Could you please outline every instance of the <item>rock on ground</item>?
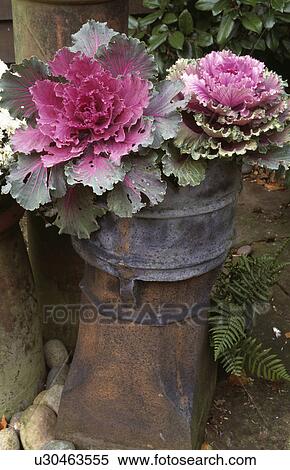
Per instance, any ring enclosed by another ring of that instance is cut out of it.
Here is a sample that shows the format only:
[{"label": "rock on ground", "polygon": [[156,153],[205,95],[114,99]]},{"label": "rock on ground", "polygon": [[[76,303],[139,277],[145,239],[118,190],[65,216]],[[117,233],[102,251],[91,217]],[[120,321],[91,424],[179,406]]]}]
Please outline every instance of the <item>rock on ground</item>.
[{"label": "rock on ground", "polygon": [[252,247],[249,245],[244,245],[240,247],[237,251],[237,255],[240,256],[246,256],[250,255],[252,251]]},{"label": "rock on ground", "polygon": [[47,379],[46,385],[46,389],[48,389],[55,385],[64,385],[65,382],[69,371],[69,366],[66,364],[62,365],[64,366],[58,367],[53,367],[49,372]]},{"label": "rock on ground", "polygon": [[0,450],[19,450],[20,448],[20,443],[18,437],[18,436],[15,430],[11,428],[6,428],[8,429],[1,430],[0,433]]},{"label": "rock on ground", "polygon": [[21,419],[23,412],[17,412],[19,413],[15,413],[12,417],[9,424],[9,427],[15,430],[17,433],[18,434],[20,433],[20,429]]},{"label": "rock on ground", "polygon": [[57,440],[53,440],[45,444],[42,448],[42,450],[75,450],[75,448],[74,444],[68,441]]},{"label": "rock on ground", "polygon": [[45,357],[47,365],[50,369],[54,367],[59,367],[66,363],[68,359],[68,353],[64,345],[60,340],[54,339],[49,341],[44,345],[44,349]]},{"label": "rock on ground", "polygon": [[20,436],[23,447],[26,450],[36,450],[41,449],[44,444],[54,439],[55,437],[56,415],[50,408],[44,405],[31,405],[23,414],[21,418]]},{"label": "rock on ground", "polygon": [[47,390],[41,392],[35,399],[33,403],[35,405],[45,405],[51,409],[57,414],[59,409],[61,397],[64,385],[54,385],[54,386]]}]

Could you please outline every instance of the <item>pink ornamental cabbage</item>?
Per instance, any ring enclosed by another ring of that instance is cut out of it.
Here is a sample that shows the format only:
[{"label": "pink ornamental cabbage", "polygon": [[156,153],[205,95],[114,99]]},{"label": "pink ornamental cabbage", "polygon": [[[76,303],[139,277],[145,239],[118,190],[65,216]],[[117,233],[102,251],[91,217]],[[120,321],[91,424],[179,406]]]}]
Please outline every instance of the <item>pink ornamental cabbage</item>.
[{"label": "pink ornamental cabbage", "polygon": [[[35,58],[25,61],[4,74],[0,83],[2,103],[15,116],[27,119],[27,128],[16,131],[13,141],[14,150],[20,154],[16,168],[11,168],[7,190],[26,209],[33,210],[52,201],[56,201],[55,210],[58,214],[56,221],[62,231],[87,236],[94,228],[96,196],[100,196],[107,191],[116,191],[118,199],[112,195],[109,205],[119,215],[130,215],[144,206],[142,194],[146,194],[152,205],[161,201],[165,193],[165,184],[153,164],[154,154],[148,157],[137,154],[132,161],[131,155],[143,148],[159,148],[164,140],[175,137],[181,120],[174,97],[183,87],[181,82],[164,81],[154,87],[152,81],[155,74],[154,61],[140,41],[117,33],[101,23],[90,21],[72,36],[73,47],[61,49],[47,65]],[[73,214],[77,219],[80,206],[92,206],[90,223],[81,222],[87,227],[72,227]],[[138,169],[138,165],[142,165],[142,171],[150,189],[143,184],[137,184],[132,176]],[[88,187],[81,195],[81,188]],[[119,208],[122,203],[127,207]],[[85,203],[83,194],[87,195]]]},{"label": "pink ornamental cabbage", "polygon": [[284,88],[285,84],[277,74],[268,70],[263,63],[249,56],[238,56],[231,52],[226,50],[219,52],[213,52],[198,60],[180,60],[170,69],[168,78],[172,80],[181,79],[184,85],[183,95],[187,98],[188,102],[186,109],[183,113],[183,123],[176,139],[175,143],[182,153],[190,154],[195,161],[202,158],[210,159],[218,157],[232,157],[245,156],[248,161],[262,164],[274,168],[278,168],[280,164],[286,167],[290,166],[290,155],[289,146],[283,147],[289,143],[290,117],[289,100]]},{"label": "pink ornamental cabbage", "polygon": [[27,154],[33,151],[43,152],[41,157],[45,167],[52,167],[87,152],[86,160],[104,155],[112,162],[119,165],[122,157],[132,151],[137,150],[139,145],[150,143],[152,121],[145,118],[144,111],[149,105],[150,93],[150,82],[137,75],[129,74],[116,78],[94,59],[88,57],[78,52],[74,52],[64,49],[58,53],[53,61],[49,64],[51,72],[56,75],[61,74],[68,82],[55,82],[50,79],[39,80],[29,89],[37,110],[37,128],[30,126],[25,130],[16,134],[14,138],[14,149]]}]

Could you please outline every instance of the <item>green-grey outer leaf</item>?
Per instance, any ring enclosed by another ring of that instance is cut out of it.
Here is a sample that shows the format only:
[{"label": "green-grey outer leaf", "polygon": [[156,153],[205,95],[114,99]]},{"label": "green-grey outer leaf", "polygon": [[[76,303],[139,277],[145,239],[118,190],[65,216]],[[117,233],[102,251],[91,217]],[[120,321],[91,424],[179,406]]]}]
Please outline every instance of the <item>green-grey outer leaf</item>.
[{"label": "green-grey outer leaf", "polygon": [[206,167],[205,163],[201,161],[197,161],[193,160],[190,156],[186,155],[180,155],[176,148],[174,151],[172,148],[172,151],[168,150],[162,159],[163,171],[166,176],[174,175],[178,180],[178,184],[181,186],[185,186],[189,185],[193,187],[198,185],[204,180],[205,176]]},{"label": "green-grey outer leaf", "polygon": [[29,88],[34,85],[37,80],[41,80],[49,77],[49,71],[47,65],[35,57],[23,60],[22,64],[12,66],[11,69],[5,72],[0,80],[0,92],[1,106],[8,109],[12,116],[21,119],[31,119],[36,115],[37,111],[35,104],[29,91]]},{"label": "green-grey outer leaf", "polygon": [[67,234],[75,236],[81,239],[81,238],[88,239],[91,233],[95,231],[99,228],[96,218],[105,215],[106,209],[96,204],[94,200],[94,196],[92,190],[79,185],[69,189],[65,197],[58,199],[55,203],[55,207],[57,211],[57,216],[54,223],[59,229],[59,234]]}]

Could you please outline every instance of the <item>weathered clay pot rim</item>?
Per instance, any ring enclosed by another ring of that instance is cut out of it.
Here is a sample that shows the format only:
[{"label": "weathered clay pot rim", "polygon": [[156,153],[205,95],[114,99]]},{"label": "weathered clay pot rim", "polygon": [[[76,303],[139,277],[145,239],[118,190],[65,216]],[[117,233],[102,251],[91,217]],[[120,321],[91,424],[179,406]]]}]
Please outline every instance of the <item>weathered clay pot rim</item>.
[{"label": "weathered clay pot rim", "polygon": [[136,279],[146,281],[166,281],[173,282],[199,276],[221,265],[224,261],[232,242],[234,210],[241,182],[239,167],[232,163],[218,161],[212,163],[208,168],[206,177],[200,186],[192,187],[182,187],[178,189],[170,184],[162,204],[143,210],[132,218],[120,218],[111,213],[105,215],[100,221],[100,230],[92,234],[89,240],[80,240],[73,237],[73,245],[78,254],[90,265],[96,267],[122,279]]},{"label": "weathered clay pot rim", "polygon": [[[16,201],[11,198],[11,201],[9,206],[3,210],[0,209],[0,233],[3,233],[7,231],[12,227],[19,222],[19,221],[23,216],[25,211]],[[0,198],[4,196],[1,196],[0,194]]]},{"label": "weathered clay pot rim", "polygon": [[[212,212],[213,208],[212,204],[208,204],[204,203],[202,207],[197,206],[193,209],[184,208],[184,211],[180,210],[178,211],[174,209],[163,209],[161,204],[152,207],[148,207],[141,209],[141,211],[133,215],[134,218],[143,219],[141,218],[158,219],[169,219],[173,217],[176,218],[181,218],[190,217],[194,215],[199,215],[206,214]],[[215,201],[215,211],[223,208],[227,205],[231,204],[232,200],[232,194],[230,191],[229,193]],[[114,215],[117,220],[118,216]]]}]

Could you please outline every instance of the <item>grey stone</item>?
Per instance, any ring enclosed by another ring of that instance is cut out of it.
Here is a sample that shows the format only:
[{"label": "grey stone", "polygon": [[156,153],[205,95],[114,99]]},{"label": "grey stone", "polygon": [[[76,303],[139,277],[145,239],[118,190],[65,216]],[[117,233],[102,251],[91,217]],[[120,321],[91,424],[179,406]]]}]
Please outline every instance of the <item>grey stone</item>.
[{"label": "grey stone", "polygon": [[56,415],[50,408],[44,405],[32,405],[24,412],[21,418],[20,436],[23,447],[26,450],[36,450],[41,449],[44,444],[54,439],[55,437]]},{"label": "grey stone", "polygon": [[42,392],[36,397],[33,403],[35,405],[45,405],[51,409],[57,414],[58,414],[59,407],[62,393],[64,385],[54,385],[49,389]]},{"label": "grey stone", "polygon": [[237,255],[240,256],[246,256],[250,255],[252,251],[252,247],[249,245],[243,245],[245,246],[241,246],[237,251]]},{"label": "grey stone", "polygon": [[21,419],[23,412],[17,412],[19,413],[15,413],[12,417],[9,424],[9,427],[13,429],[19,434],[20,432]]},{"label": "grey stone", "polygon": [[46,389],[48,389],[55,385],[64,385],[66,379],[69,371],[69,366],[66,364],[62,365],[64,366],[58,367],[53,367],[49,372],[47,379],[46,385]]},{"label": "grey stone", "polygon": [[15,430],[11,428],[6,428],[8,429],[1,430],[0,433],[0,450],[19,450],[20,448],[20,444],[18,436]]},{"label": "grey stone", "polygon": [[44,450],[75,450],[75,448],[74,444],[68,441],[57,440],[53,440],[45,444],[42,448]]},{"label": "grey stone", "polygon": [[49,341],[44,345],[44,347],[45,357],[48,368],[59,367],[66,363],[68,359],[68,353],[64,345],[60,340],[54,339]]}]

